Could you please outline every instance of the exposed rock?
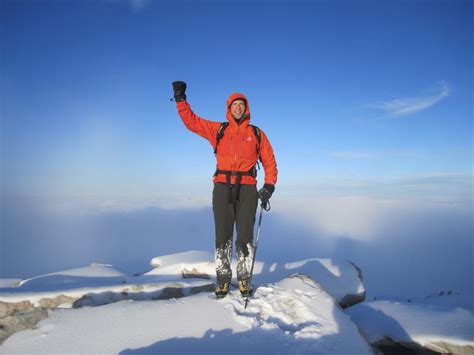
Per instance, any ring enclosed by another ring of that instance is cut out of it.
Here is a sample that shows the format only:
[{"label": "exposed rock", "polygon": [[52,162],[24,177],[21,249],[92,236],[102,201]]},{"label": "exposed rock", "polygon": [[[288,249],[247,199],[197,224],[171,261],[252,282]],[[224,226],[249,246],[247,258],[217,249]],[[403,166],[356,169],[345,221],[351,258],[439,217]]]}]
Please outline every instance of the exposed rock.
[{"label": "exposed rock", "polygon": [[[127,288],[119,292],[108,291],[99,293],[89,293],[76,300],[72,305],[73,308],[90,307],[94,307],[108,304],[124,300],[142,301],[143,300],[161,300],[175,298],[181,298],[187,295],[203,292],[209,292],[214,290],[214,284],[208,284],[197,286],[184,286],[181,284],[176,284],[167,287],[152,291],[132,292]],[[142,290],[146,288],[142,286],[135,288],[138,290]]]},{"label": "exposed rock", "polygon": [[345,296],[339,301],[339,305],[344,309],[346,308],[362,302],[365,300],[366,296],[366,292],[364,291],[363,293],[357,294],[349,294]]},{"label": "exposed rock", "polygon": [[190,288],[190,292],[191,294],[195,294],[203,292],[213,292],[215,287],[214,288],[214,284],[205,284],[207,285],[198,286]]},{"label": "exposed rock", "polygon": [[34,306],[30,301],[26,300],[21,302],[13,303],[9,303],[0,301],[0,318],[19,312],[23,312],[30,311],[34,309]]},{"label": "exposed rock", "polygon": [[194,267],[191,271],[185,268],[182,271],[182,276],[184,279],[191,278],[196,278],[209,279],[212,277],[206,273],[200,272],[195,268]]},{"label": "exposed rock", "polygon": [[163,290],[158,299],[162,299],[179,298],[184,297],[183,291],[181,287],[167,287],[164,289]]},{"label": "exposed rock", "polygon": [[22,330],[34,328],[38,322],[46,318],[48,314],[46,309],[42,308],[37,308],[25,313],[20,312],[15,314],[0,318],[0,345],[9,337],[15,333]]},{"label": "exposed rock", "polygon": [[131,285],[117,292],[109,291],[98,293],[89,293],[79,298],[75,297],[67,296],[63,294],[48,298],[46,297],[39,300],[40,307],[35,307],[33,303],[28,300],[14,303],[4,302],[0,301],[0,344],[16,332],[21,330],[33,328],[39,321],[47,317],[47,309],[55,309],[62,305],[69,305],[73,308],[78,308],[88,306],[99,306],[124,300],[160,300],[174,298],[180,298],[190,294],[213,291],[214,287],[213,283],[196,286],[186,286],[178,283],[168,287],[147,291],[143,290],[160,286],[158,284],[138,285]]},{"label": "exposed rock", "polygon": [[[449,317],[445,316],[453,311],[422,304],[410,305],[407,312],[408,303],[382,301],[378,301],[369,306],[359,305],[355,307],[356,311],[352,310],[345,311],[358,326],[361,334],[373,346],[384,354],[474,354],[474,346],[472,346],[472,332],[471,311],[467,309],[456,308],[457,312]],[[453,335],[449,327],[453,325],[453,320],[456,328],[457,337]],[[437,329],[431,329],[432,325],[441,326]],[[425,335],[418,336],[421,333]]]},{"label": "exposed rock", "polygon": [[394,342],[390,337],[385,337],[377,342],[372,344],[375,348],[379,350],[384,354],[409,354],[430,355],[437,354],[440,352],[433,351],[425,348],[418,344],[413,342],[409,343],[401,342]]},{"label": "exposed rock", "polygon": [[60,305],[65,304],[72,305],[76,299],[72,297],[63,295],[62,294],[52,298],[44,298],[39,301],[40,306],[44,308],[56,308]]},{"label": "exposed rock", "polygon": [[111,303],[117,302],[122,300],[129,299],[129,293],[125,292],[119,292],[105,291],[107,292],[95,293],[90,293],[85,295],[78,299],[72,304],[72,308],[93,307],[105,305]]},{"label": "exposed rock", "polygon": [[[43,298],[38,301],[38,293],[35,299],[12,303],[0,301],[0,340],[3,341],[16,331],[33,327],[40,320],[47,317],[47,309],[53,309],[63,306],[77,308],[88,306],[94,307],[124,300],[160,300],[183,297],[202,292],[211,292],[215,289],[213,282],[196,281],[189,284],[185,281],[167,284],[147,282],[145,281],[153,281],[157,275],[143,275],[152,280],[142,280],[137,284],[117,285],[118,281],[111,282],[109,277],[107,283],[113,286],[112,290],[104,291],[97,288],[86,294],[81,295],[76,292],[67,293],[69,289],[58,289],[55,293]],[[337,290],[340,285],[343,291],[335,295],[331,295],[343,309],[365,300],[365,291],[356,292],[365,288],[358,283],[357,275],[362,284],[363,277],[362,272],[355,264],[350,262],[357,272],[355,273],[346,262],[327,267],[327,261],[316,259],[311,259],[288,269],[283,265],[275,265],[265,277],[276,278],[268,282],[275,282],[288,275],[288,270],[310,273],[311,276],[302,275],[296,276],[312,283],[316,280],[324,289]],[[197,266],[188,263],[186,267],[181,267],[181,275],[183,279],[197,278],[211,280],[211,275],[214,270],[212,263],[204,260],[210,259],[206,253],[192,253],[192,262],[198,262]],[[29,281],[30,289],[34,290],[47,280],[45,276]],[[49,282],[55,285],[60,281],[62,286],[65,282],[64,278],[57,275],[49,275]],[[107,265],[94,264],[90,267],[99,268],[106,268],[102,272],[109,276],[110,272]],[[163,257],[151,264],[157,268],[161,263],[168,264],[167,259]],[[338,274],[339,265],[347,273]],[[95,287],[104,285],[92,283],[87,287]],[[255,287],[265,280],[255,280]],[[178,270],[177,279],[180,276]],[[173,255],[171,259],[176,259]],[[161,270],[167,275],[165,270]]]},{"label": "exposed rock", "polygon": [[[339,301],[339,305],[344,309],[346,308],[362,302],[365,300],[366,296],[366,292],[364,290],[363,292],[356,294],[347,294]],[[355,263],[349,260],[348,261],[349,263],[353,265],[353,266],[357,271],[358,277],[360,280],[363,285],[363,279],[364,279],[362,271]]]},{"label": "exposed rock", "polygon": [[441,341],[437,342],[430,342],[425,344],[425,347],[434,351],[438,353],[447,354],[474,354],[474,346],[470,346],[466,345],[462,346],[446,342],[442,342]]}]

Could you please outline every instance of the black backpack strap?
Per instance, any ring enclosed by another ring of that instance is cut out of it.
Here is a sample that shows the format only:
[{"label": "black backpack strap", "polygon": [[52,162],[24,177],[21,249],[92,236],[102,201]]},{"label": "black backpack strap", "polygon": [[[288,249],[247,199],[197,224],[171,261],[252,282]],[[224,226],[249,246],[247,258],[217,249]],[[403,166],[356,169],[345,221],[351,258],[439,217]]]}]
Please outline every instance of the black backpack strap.
[{"label": "black backpack strap", "polygon": [[[228,126],[230,122],[222,122],[217,132],[216,137],[216,142],[214,150],[214,154],[217,154],[217,149],[218,145],[224,134],[225,130]],[[261,135],[261,131],[258,127],[254,125],[249,125],[252,127],[258,143],[256,148],[258,156],[260,155]]]},{"label": "black backpack strap", "polygon": [[225,129],[226,129],[229,124],[229,122],[222,122],[217,132],[216,138],[216,142],[214,150],[214,154],[217,154],[217,149],[219,142],[222,138],[224,134]]},{"label": "black backpack strap", "polygon": [[260,152],[261,138],[261,131],[257,126],[253,125],[250,126],[253,128],[255,136],[256,136],[258,144],[257,146],[257,150],[258,156],[260,156]]}]

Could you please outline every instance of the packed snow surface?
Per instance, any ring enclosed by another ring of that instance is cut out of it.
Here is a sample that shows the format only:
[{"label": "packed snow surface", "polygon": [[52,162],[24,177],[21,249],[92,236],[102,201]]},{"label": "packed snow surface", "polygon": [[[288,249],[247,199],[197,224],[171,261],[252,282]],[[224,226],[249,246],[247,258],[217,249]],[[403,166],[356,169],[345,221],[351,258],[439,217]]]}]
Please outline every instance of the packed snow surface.
[{"label": "packed snow surface", "polygon": [[32,353],[37,354],[52,353],[151,354],[161,353],[168,354],[195,353],[210,354],[306,354],[322,353],[341,354],[371,354],[371,348],[360,335],[356,326],[344,312],[336,305],[335,300],[316,283],[305,276],[284,278],[280,282],[260,285],[245,310],[244,301],[238,292],[234,290],[225,299],[215,300],[210,292],[182,298],[163,301],[145,301],[141,302],[123,301],[100,307],[86,307],[78,309],[59,309],[52,311],[49,317],[39,323],[36,329],[20,332],[7,339],[0,350],[5,354]]},{"label": "packed snow surface", "polygon": [[[325,290],[339,301],[346,295],[351,294],[361,294],[365,292],[364,286],[356,268],[349,261],[315,258],[308,259],[289,263],[270,263],[257,260],[255,262],[253,273],[253,279],[255,283],[276,282],[294,273],[306,274],[323,286]],[[157,257],[153,258],[150,264],[155,268],[143,276],[148,277],[153,275],[174,279],[185,270],[190,271],[194,269],[199,273],[208,275],[214,279],[215,271],[214,253],[199,251],[189,251],[182,253]],[[233,276],[235,280],[236,260],[234,259],[232,263]]]},{"label": "packed snow surface", "polygon": [[[135,277],[119,270],[110,265],[96,263],[86,267],[58,272],[37,277],[22,281],[18,287],[12,287],[0,288],[0,301],[7,302],[17,302],[28,300],[37,306],[42,298],[52,298],[58,295],[63,295],[78,298],[91,293],[120,292],[124,291],[131,292],[130,286],[145,286],[146,290],[140,289],[139,292],[153,292],[171,285],[184,288],[212,283],[215,278],[215,268],[214,253],[202,251],[189,251],[181,253],[157,257],[153,258],[150,263],[154,268],[145,274]],[[345,295],[353,295],[362,294],[366,291],[355,267],[348,261],[336,261],[328,259],[318,259],[314,258],[296,262],[279,264],[256,261],[254,269],[254,284],[259,284],[279,281],[291,274],[298,273],[308,275],[315,280],[330,294],[339,302]],[[232,266],[235,281],[236,264],[234,259]]]},{"label": "packed snow surface", "polygon": [[[467,300],[458,300],[456,295],[450,297],[442,297],[417,301],[406,302],[387,300],[382,300],[362,303],[349,308],[346,311],[357,324],[368,340],[372,343],[382,340],[385,336],[395,341],[408,343],[415,342],[422,346],[439,343],[447,343],[460,346],[474,347],[474,316],[473,309],[459,307],[450,304],[467,303]],[[433,350],[436,346],[430,346]]]},{"label": "packed snow surface", "polygon": [[[0,279],[0,301],[13,303],[27,300],[38,307],[42,298],[66,295],[76,300],[86,295],[90,302],[77,309],[57,309],[49,311],[50,316],[39,323],[35,329],[17,332],[0,345],[0,353],[11,354],[75,353],[128,354],[218,353],[235,354],[249,353],[256,354],[302,354],[307,353],[360,354],[371,353],[371,348],[359,333],[356,324],[369,342],[373,343],[388,337],[397,342],[418,344],[436,350],[437,344],[453,344],[469,352],[474,346],[474,310],[472,298],[448,292],[446,297],[431,296],[410,301],[382,300],[362,303],[342,311],[337,304],[345,295],[363,295],[365,291],[358,269],[348,261],[315,258],[288,263],[270,263],[256,261],[254,279],[255,294],[245,310],[243,300],[233,284],[233,291],[223,300],[213,300],[213,293],[201,292],[213,283],[215,272],[214,254],[208,252],[190,251],[182,253],[157,257],[151,261],[152,270],[142,275],[132,276],[109,265],[95,263],[87,267],[63,271],[24,280]],[[165,300],[148,300],[159,298],[166,288],[183,290],[178,297],[168,293]],[[66,308],[71,307],[71,302],[57,306]],[[193,289],[203,293],[191,295]],[[232,266],[235,280],[235,260]],[[100,307],[87,307],[87,305],[104,305]]]}]

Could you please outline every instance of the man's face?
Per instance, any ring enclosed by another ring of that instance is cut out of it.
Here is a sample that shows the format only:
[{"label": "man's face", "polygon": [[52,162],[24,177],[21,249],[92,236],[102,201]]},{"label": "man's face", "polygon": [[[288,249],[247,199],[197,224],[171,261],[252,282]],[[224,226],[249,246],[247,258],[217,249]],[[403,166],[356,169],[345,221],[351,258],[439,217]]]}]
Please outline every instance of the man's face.
[{"label": "man's face", "polygon": [[231,114],[235,120],[240,120],[244,114],[246,109],[246,104],[245,100],[240,99],[236,99],[231,103],[230,110]]}]

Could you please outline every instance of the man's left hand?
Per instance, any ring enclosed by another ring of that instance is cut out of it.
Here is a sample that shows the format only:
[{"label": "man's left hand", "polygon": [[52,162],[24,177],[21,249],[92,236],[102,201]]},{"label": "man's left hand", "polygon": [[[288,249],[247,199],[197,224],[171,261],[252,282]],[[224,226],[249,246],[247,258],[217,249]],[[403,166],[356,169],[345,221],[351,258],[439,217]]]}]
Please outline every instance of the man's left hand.
[{"label": "man's left hand", "polygon": [[268,201],[271,197],[275,189],[275,186],[271,184],[264,184],[264,185],[258,192],[258,197],[262,202],[262,206],[266,206]]}]

